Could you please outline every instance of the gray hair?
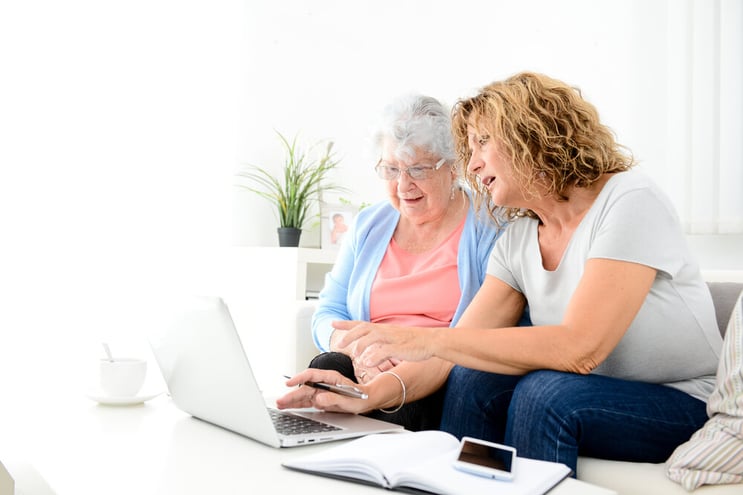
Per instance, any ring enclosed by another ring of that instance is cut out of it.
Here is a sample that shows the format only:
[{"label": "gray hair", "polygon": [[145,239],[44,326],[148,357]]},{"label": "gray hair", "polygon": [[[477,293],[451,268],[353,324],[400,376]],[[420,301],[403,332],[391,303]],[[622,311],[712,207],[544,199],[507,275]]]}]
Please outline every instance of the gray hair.
[{"label": "gray hair", "polygon": [[449,110],[433,97],[416,94],[410,94],[398,97],[385,107],[381,120],[372,139],[373,145],[379,150],[382,146],[385,139],[392,139],[397,145],[394,153],[397,158],[412,159],[415,155],[416,148],[452,162],[456,159],[451,128],[451,120]]}]

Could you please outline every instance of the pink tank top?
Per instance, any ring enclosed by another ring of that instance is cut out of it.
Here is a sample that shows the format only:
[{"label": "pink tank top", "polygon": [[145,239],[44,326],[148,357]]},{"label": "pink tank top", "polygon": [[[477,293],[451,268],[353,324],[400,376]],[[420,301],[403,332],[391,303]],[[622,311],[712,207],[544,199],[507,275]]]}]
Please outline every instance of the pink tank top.
[{"label": "pink tank top", "polygon": [[459,226],[437,247],[425,253],[412,254],[399,247],[395,241],[391,240],[371,288],[370,307],[370,318],[372,322],[396,324],[410,326],[444,327],[450,325],[460,300],[461,296],[457,267],[458,246],[465,223],[464,219]]}]

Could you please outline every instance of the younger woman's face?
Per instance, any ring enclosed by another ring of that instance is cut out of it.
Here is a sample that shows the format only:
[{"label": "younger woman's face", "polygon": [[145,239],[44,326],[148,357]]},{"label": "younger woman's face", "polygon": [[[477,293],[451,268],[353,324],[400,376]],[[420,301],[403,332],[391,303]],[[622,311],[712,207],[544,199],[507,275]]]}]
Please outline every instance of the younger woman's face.
[{"label": "younger woman's face", "polygon": [[477,175],[490,194],[493,201],[497,206],[522,208],[526,207],[522,187],[513,173],[513,166],[511,160],[501,151],[496,139],[470,125],[468,129],[468,146],[471,152],[471,156],[467,168],[468,172]]}]

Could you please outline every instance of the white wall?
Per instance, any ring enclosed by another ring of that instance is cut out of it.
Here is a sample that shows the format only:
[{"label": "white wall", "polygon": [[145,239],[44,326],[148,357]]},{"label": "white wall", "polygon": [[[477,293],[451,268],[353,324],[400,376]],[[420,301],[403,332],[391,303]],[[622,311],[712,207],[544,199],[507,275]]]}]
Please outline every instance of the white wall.
[{"label": "white wall", "polygon": [[[684,17],[692,8],[691,3],[668,0],[528,0],[517,2],[498,0],[350,2],[339,0],[287,0],[280,2],[251,2],[247,3],[246,77],[239,161],[277,167],[283,158],[273,128],[292,136],[296,131],[309,138],[332,138],[344,158],[337,180],[352,189],[360,202],[382,199],[382,187],[371,171],[375,160],[366,145],[369,127],[383,105],[395,94],[411,90],[431,94],[450,104],[488,82],[522,70],[541,71],[577,85],[597,107],[604,121],[614,129],[619,141],[631,148],[641,166],[668,188],[681,214],[687,209],[677,177],[681,172],[678,154],[687,144],[677,142],[680,111],[668,90],[691,83],[675,79],[691,45],[690,32],[683,31]],[[266,201],[237,188],[234,193],[233,241],[239,245],[276,245],[276,218]],[[709,237],[690,239],[704,264],[743,267],[743,235],[714,237],[714,255],[707,249]],[[319,237],[315,231],[303,234],[303,245],[317,246]]]},{"label": "white wall", "polygon": [[[399,92],[414,90],[432,94],[449,103],[488,82],[523,69],[541,70],[581,86],[619,136],[649,169],[666,160],[661,142],[666,81],[658,71],[668,53],[663,30],[670,0],[459,1],[225,0],[132,0],[127,2],[29,0],[0,3],[0,326],[0,386],[10,399],[49,393],[49,380],[67,385],[56,394],[69,394],[81,378],[80,356],[100,356],[100,339],[122,340],[140,334],[139,303],[180,289],[206,291],[222,261],[216,252],[230,245],[275,245],[273,212],[261,200],[233,187],[233,174],[240,163],[279,164],[281,153],[273,128],[290,135],[300,130],[308,139],[333,138],[344,160],[338,180],[353,189],[358,202],[381,199],[381,186],[370,171],[374,160],[365,147],[368,126],[385,102]],[[715,241],[710,263],[741,266],[741,236]]]},{"label": "white wall", "polygon": [[[338,178],[364,201],[383,199],[381,185],[371,170],[376,160],[366,144],[369,128],[385,103],[400,92],[415,91],[430,94],[449,104],[486,83],[524,69],[540,70],[579,84],[601,109],[607,121],[616,127],[630,128],[632,106],[624,104],[634,76],[631,61],[633,46],[627,35],[635,3],[623,1],[593,3],[589,0],[512,2],[450,1],[351,2],[290,0],[279,2],[251,2],[248,6],[248,37],[246,45],[246,83],[241,162],[278,165],[281,155],[273,128],[291,135],[299,131],[310,138],[333,138],[344,160]],[[255,232],[253,221],[238,222],[235,234],[236,243],[268,245],[276,242],[273,227],[276,221],[268,207],[251,194],[237,190],[237,200],[265,210],[268,214],[250,217],[266,219]],[[622,102],[617,94],[626,95]]]},{"label": "white wall", "polygon": [[142,329],[138,314],[142,301],[162,297],[175,289],[194,288],[210,275],[213,249],[230,244],[232,172],[238,157],[238,124],[242,91],[241,56],[245,31],[243,1],[134,0],[123,2],[88,0],[0,2],[0,388],[8,393],[6,404],[51,393],[79,397],[83,388],[81,358],[96,359],[103,354],[99,341],[110,338],[117,353],[128,352],[115,341],[136,340]]}]

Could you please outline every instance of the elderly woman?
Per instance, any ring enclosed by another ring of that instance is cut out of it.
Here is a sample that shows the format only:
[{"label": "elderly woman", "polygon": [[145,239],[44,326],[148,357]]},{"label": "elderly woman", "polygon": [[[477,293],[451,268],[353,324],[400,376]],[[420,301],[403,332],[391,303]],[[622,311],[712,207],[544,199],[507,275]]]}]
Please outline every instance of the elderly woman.
[{"label": "elderly woman", "polygon": [[[484,284],[453,331],[338,321],[336,328],[349,331],[337,345],[352,345],[354,357],[367,367],[388,359],[421,360],[439,359],[458,364],[450,373],[441,428],[457,435],[468,435],[513,445],[522,456],[566,463],[575,473],[578,454],[617,460],[661,462],[706,421],[705,401],[712,390],[722,342],[716,326],[712,299],[687,244],[673,207],[658,186],[637,169],[616,143],[610,130],[600,123],[596,110],[572,87],[543,75],[523,73],[485,87],[477,95],[456,104],[453,125],[457,150],[485,196],[508,209],[505,216],[514,220],[494,247]],[[513,327],[527,302],[534,327]]]},{"label": "elderly woman", "polygon": [[[374,142],[382,154],[374,170],[386,189],[388,200],[362,210],[344,237],[335,265],[327,277],[312,323],[314,342],[323,353],[314,359],[310,367],[340,371],[346,378],[342,378],[334,371],[308,370],[292,378],[286,385],[296,385],[306,381],[355,382],[370,396],[367,400],[352,399],[302,386],[277,401],[279,408],[312,406],[327,410],[363,413],[403,425],[412,430],[439,428],[443,390],[437,390],[445,381],[451,365],[437,358],[411,363],[389,360],[368,367],[353,363],[348,355],[352,350],[339,347],[338,342],[346,332],[332,328],[333,320],[361,320],[371,322],[432,327],[449,327],[456,322],[484,280],[488,257],[497,236],[497,230],[487,216],[475,214],[470,197],[460,185],[452,139],[450,113],[436,99],[427,96],[411,95],[396,100],[387,107]],[[426,384],[425,391],[419,390],[417,383]],[[406,382],[411,384],[403,391],[402,386]]]}]

